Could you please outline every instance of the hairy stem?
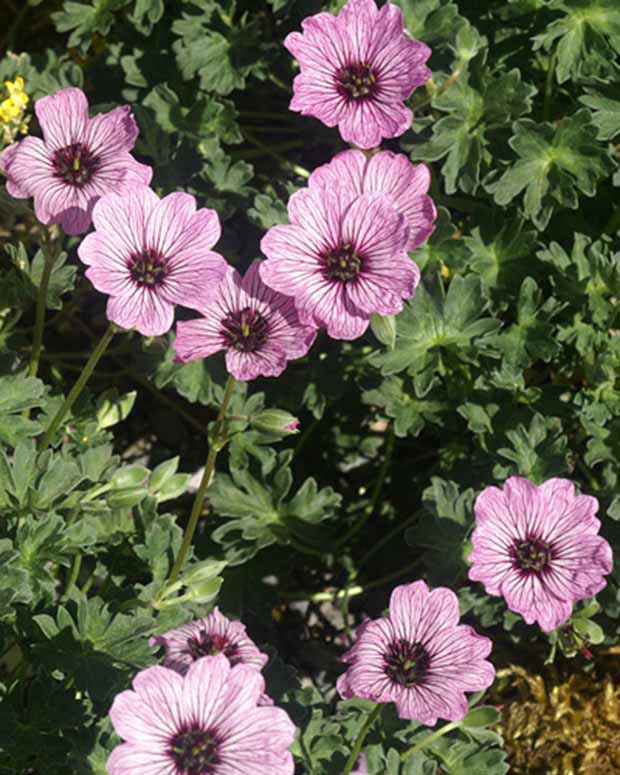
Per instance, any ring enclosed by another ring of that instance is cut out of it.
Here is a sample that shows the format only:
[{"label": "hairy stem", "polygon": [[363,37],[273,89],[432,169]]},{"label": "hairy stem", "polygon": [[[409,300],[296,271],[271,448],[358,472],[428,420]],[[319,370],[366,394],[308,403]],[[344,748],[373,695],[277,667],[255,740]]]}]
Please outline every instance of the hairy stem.
[{"label": "hairy stem", "polygon": [[381,713],[384,707],[382,704],[377,704],[369,714],[361,729],[355,742],[350,755],[346,763],[343,771],[343,775],[348,775],[356,764],[365,739],[370,729]]},{"label": "hairy stem", "polygon": [[462,721],[455,721],[447,724],[429,735],[418,743],[402,753],[400,757],[401,761],[405,761],[415,753],[421,750],[435,740],[441,737],[451,731],[458,728],[462,725]]},{"label": "hairy stem", "polygon": [[202,512],[207,490],[213,474],[217,457],[222,446],[217,442],[222,430],[227,409],[231,399],[235,383],[235,379],[230,375],[226,384],[224,396],[215,424],[213,437],[216,442],[211,444],[202,478],[194,500],[188,524],[185,531],[180,549],[175,561],[166,586],[170,586],[176,582],[191,546],[197,525]]},{"label": "hairy stem", "polygon": [[57,251],[50,247],[49,243],[46,239],[42,247],[44,258],[44,265],[38,292],[36,309],[35,326],[28,373],[30,377],[35,377],[38,371],[43,337],[48,287],[52,271],[57,255]]},{"label": "hairy stem", "polygon": [[114,325],[110,324],[108,328],[91,354],[76,382],[50,424],[39,444],[41,449],[48,447],[55,434],[82,391],[114,336],[116,329]]}]

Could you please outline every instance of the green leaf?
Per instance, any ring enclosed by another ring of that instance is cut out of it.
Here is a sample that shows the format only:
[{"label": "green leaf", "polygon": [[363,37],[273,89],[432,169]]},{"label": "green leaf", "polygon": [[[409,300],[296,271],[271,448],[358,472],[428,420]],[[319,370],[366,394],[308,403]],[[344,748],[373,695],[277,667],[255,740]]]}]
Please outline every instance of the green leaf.
[{"label": "green leaf", "polygon": [[485,727],[497,724],[501,720],[501,715],[498,709],[493,706],[480,706],[474,708],[468,712],[462,722],[464,727]]},{"label": "green leaf", "polygon": [[57,31],[61,33],[72,30],[68,40],[68,46],[80,46],[84,51],[88,48],[94,34],[97,33],[103,36],[108,34],[115,20],[115,12],[128,4],[131,0],[93,0],[87,3],[65,0],[62,10],[51,15]]},{"label": "green leaf", "polygon": [[394,316],[383,316],[375,314],[371,316],[370,325],[373,333],[380,342],[385,345],[391,350],[394,349],[396,338],[396,324]]},{"label": "green leaf", "polygon": [[36,421],[28,419],[20,414],[25,410],[41,406],[44,390],[44,384],[38,379],[21,375],[0,376],[0,440],[11,446],[15,446],[21,438],[36,436],[41,430],[41,425]]},{"label": "green leaf", "polygon": [[481,317],[488,304],[483,298],[480,281],[477,277],[470,275],[466,277],[456,276],[452,281],[444,297],[443,286],[433,288],[424,283],[419,284],[413,299],[396,318],[396,345],[393,351],[377,356],[372,360],[382,367],[382,372],[388,376],[405,370],[413,376],[417,397],[423,398],[433,385],[434,375],[443,369],[444,353],[451,353],[466,360],[475,359],[474,342],[481,342],[499,327],[499,322],[491,318]]},{"label": "green leaf", "polygon": [[596,76],[604,78],[612,73],[612,64],[620,52],[620,9],[614,0],[552,0],[548,9],[564,12],[562,16],[549,24],[545,31],[534,37],[534,51],[541,48],[548,52],[555,48],[557,56],[555,71],[558,82],[563,83],[571,78],[590,77]]},{"label": "green leaf", "polygon": [[557,128],[548,123],[538,124],[526,118],[513,123],[514,134],[510,141],[511,146],[519,156],[519,160],[506,170],[499,180],[486,186],[494,195],[495,202],[502,207],[524,192],[524,213],[540,230],[546,227],[555,209],[559,207],[577,208],[579,203],[578,191],[590,197],[596,193],[596,184],[614,168],[607,150],[596,141],[596,129],[590,122],[590,114],[587,109],[583,109],[560,121]]},{"label": "green leaf", "polygon": [[134,405],[137,394],[135,390],[120,396],[116,388],[110,388],[98,397],[97,404],[97,425],[99,430],[114,426],[128,417]]},{"label": "green leaf", "polygon": [[487,147],[489,143],[488,132],[503,125],[511,118],[516,118],[531,110],[531,99],[536,90],[531,85],[522,83],[520,71],[515,69],[493,79],[487,75],[477,78],[465,73],[432,101],[433,107],[450,114],[433,123],[433,135],[429,141],[412,146],[412,156],[413,160],[434,161],[445,158],[442,167],[447,193],[452,194],[459,188],[466,193],[473,193],[477,190],[483,167],[488,167],[492,159]]},{"label": "green leaf", "polygon": [[598,94],[595,93],[586,95],[580,97],[578,100],[593,110],[591,122],[598,128],[598,138],[604,140],[611,140],[620,134],[620,99],[614,99]]}]

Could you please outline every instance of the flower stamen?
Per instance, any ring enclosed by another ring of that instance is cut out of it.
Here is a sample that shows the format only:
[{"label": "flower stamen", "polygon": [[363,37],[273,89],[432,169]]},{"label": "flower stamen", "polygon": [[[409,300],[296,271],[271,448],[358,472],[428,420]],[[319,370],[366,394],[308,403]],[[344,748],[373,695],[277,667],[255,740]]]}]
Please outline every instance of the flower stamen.
[{"label": "flower stamen", "polygon": [[138,286],[152,288],[161,285],[168,273],[167,260],[157,251],[151,248],[147,248],[131,256],[128,263],[128,267],[132,279]]},{"label": "flower stamen", "polygon": [[83,143],[77,142],[55,151],[51,162],[54,170],[54,176],[75,187],[80,188],[89,182],[101,162]]},{"label": "flower stamen", "polygon": [[221,321],[221,332],[227,347],[243,352],[255,352],[266,342],[269,331],[269,322],[258,311],[246,306],[242,310],[231,312]]},{"label": "flower stamen", "polygon": [[329,251],[324,257],[324,261],[325,273],[330,280],[337,280],[343,282],[347,282],[355,279],[361,270],[362,260],[351,243],[346,243]]},{"label": "flower stamen", "polygon": [[202,630],[196,635],[188,638],[187,643],[188,650],[194,660],[204,656],[214,656],[220,653],[225,654],[232,666],[242,661],[238,655],[238,645],[230,642],[225,636],[215,634],[211,635],[206,630]]},{"label": "flower stamen", "polygon": [[217,753],[218,744],[216,739],[207,731],[196,725],[175,734],[170,743],[170,755],[177,768],[178,775],[213,775],[215,771],[214,767],[220,762]]},{"label": "flower stamen", "polygon": [[411,643],[404,639],[400,639],[391,642],[388,647],[387,653],[384,654],[384,670],[386,675],[398,684],[407,688],[420,684],[430,665],[430,656],[422,644],[418,643]]},{"label": "flower stamen", "polygon": [[337,84],[339,93],[348,100],[363,100],[371,97],[377,92],[377,80],[376,73],[370,68],[368,63],[354,63],[344,67],[337,73]]},{"label": "flower stamen", "polygon": [[552,550],[551,545],[541,539],[532,537],[525,540],[515,542],[513,550],[515,563],[520,570],[527,572],[541,573],[549,564],[552,558]]}]

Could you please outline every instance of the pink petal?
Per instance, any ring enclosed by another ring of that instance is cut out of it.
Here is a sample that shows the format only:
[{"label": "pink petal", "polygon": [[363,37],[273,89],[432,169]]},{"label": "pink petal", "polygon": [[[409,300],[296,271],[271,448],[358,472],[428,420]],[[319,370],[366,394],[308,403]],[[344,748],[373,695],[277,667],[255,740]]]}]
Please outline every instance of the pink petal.
[{"label": "pink petal", "polygon": [[35,104],[35,111],[43,132],[45,143],[52,150],[64,148],[75,143],[84,141],[88,122],[88,103],[85,95],[80,89],[71,87],[58,91],[53,95],[40,98]]}]

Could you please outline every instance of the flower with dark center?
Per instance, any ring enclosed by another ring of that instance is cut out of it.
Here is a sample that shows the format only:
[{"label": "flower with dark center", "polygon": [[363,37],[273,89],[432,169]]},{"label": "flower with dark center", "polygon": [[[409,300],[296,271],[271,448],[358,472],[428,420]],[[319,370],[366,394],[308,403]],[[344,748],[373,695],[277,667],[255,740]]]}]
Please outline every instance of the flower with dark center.
[{"label": "flower with dark center", "polygon": [[257,310],[250,307],[245,307],[240,310],[231,312],[221,321],[222,335],[228,347],[246,353],[255,352],[261,348],[268,338],[269,330],[269,323]]},{"label": "flower with dark center", "polygon": [[353,646],[342,658],[348,665],[346,672],[338,678],[337,689],[343,698],[359,697],[382,703],[394,701],[399,718],[414,720],[433,727],[439,718],[454,721],[463,719],[469,709],[465,693],[486,689],[493,681],[495,674],[492,664],[485,659],[490,653],[492,644],[490,639],[479,636],[471,627],[459,624],[459,606],[457,596],[447,588],[428,589],[423,580],[394,588],[390,599],[389,616],[376,620],[367,620],[358,628]]},{"label": "flower with dark center", "polygon": [[170,744],[170,755],[177,767],[178,775],[213,775],[216,771],[215,767],[220,762],[217,753],[217,742],[208,731],[204,731],[200,726],[194,725],[188,729],[178,732],[173,737]]},{"label": "flower with dark center", "polygon": [[328,163],[316,168],[312,173],[308,182],[309,188],[333,189],[346,185],[351,187],[358,195],[369,194],[384,194],[390,197],[396,210],[405,217],[410,231],[406,248],[409,252],[415,250],[433,233],[436,216],[436,208],[428,192],[431,178],[429,168],[423,164],[414,165],[405,154],[383,151],[373,154],[370,158],[360,150],[347,150],[339,153]]},{"label": "flower with dark center", "polygon": [[324,257],[326,276],[331,280],[337,280],[343,282],[347,282],[356,278],[360,271],[362,266],[362,260],[351,243],[347,243],[329,251]]},{"label": "flower with dark center", "polygon": [[365,149],[377,147],[383,138],[399,137],[412,126],[412,111],[403,104],[415,90],[430,78],[431,72],[424,64],[432,52],[427,46],[405,34],[401,9],[389,2],[378,8],[375,0],[348,0],[336,16],[323,12],[302,20],[302,32],[291,32],[283,43],[300,64],[300,72],[295,78],[290,109],[318,119],[331,128],[337,125],[344,141]]},{"label": "flower with dark center", "polygon": [[192,663],[202,657],[224,654],[232,665],[240,663],[251,666],[260,671],[268,661],[268,657],[260,651],[247,634],[245,627],[241,622],[229,620],[215,607],[209,615],[157,636],[152,637],[149,642],[151,646],[162,646],[165,651],[164,665],[184,674]]},{"label": "flower with dark center", "polygon": [[420,683],[423,679],[430,665],[430,658],[422,643],[411,643],[407,640],[401,638],[390,643],[384,656],[385,672],[393,681],[408,688]]},{"label": "flower with dark center", "polygon": [[81,187],[90,181],[100,164],[100,159],[93,154],[86,146],[78,142],[55,151],[52,160],[55,176],[72,186]]},{"label": "flower with dark center", "polygon": [[195,660],[203,656],[212,656],[223,653],[232,665],[236,664],[244,660],[239,655],[239,644],[230,642],[227,636],[216,633],[210,634],[206,629],[202,629],[198,634],[192,636],[187,639],[187,648],[193,659]]},{"label": "flower with dark center", "polygon": [[473,550],[469,557],[469,579],[482,582],[488,594],[503,596],[508,607],[521,615],[528,624],[537,623],[545,631],[553,631],[569,619],[576,601],[592,597],[606,586],[605,576],[612,571],[612,551],[606,540],[597,534],[601,524],[595,516],[599,506],[595,497],[577,494],[570,480],[553,478],[538,486],[522,477],[509,477],[501,488],[489,486],[479,494],[475,503],[476,527],[472,535]]},{"label": "flower with dark center", "polygon": [[109,112],[89,118],[87,96],[79,89],[70,87],[41,98],[35,104],[35,111],[44,139],[28,135],[19,143],[8,146],[0,155],[0,170],[7,175],[7,192],[15,198],[33,197],[36,217],[43,225],[59,224],[68,235],[83,234],[91,225],[93,208],[101,197],[112,192],[122,197],[136,186],[149,184],[152,176],[152,167],[137,162],[131,154],[138,134],[138,128],[129,105],[120,106]]},{"label": "flower with dark center", "polygon": [[288,205],[289,223],[274,225],[261,240],[261,248],[267,259],[260,267],[261,276],[266,285],[292,298],[302,322],[307,325],[326,328],[329,336],[336,339],[354,340],[366,331],[373,315],[387,316],[396,314],[403,309],[404,301],[412,296],[420,278],[419,268],[406,253],[410,228],[404,215],[398,211],[393,197],[380,193],[358,193],[350,183],[350,178],[343,174],[342,185],[315,186],[297,191],[290,199]]},{"label": "flower with dark center", "polygon": [[338,85],[340,93],[348,99],[355,100],[367,99],[373,96],[377,89],[377,79],[374,73],[366,63],[352,64],[342,68],[337,77]]},{"label": "flower with dark center", "polygon": [[526,572],[531,572],[540,573],[547,567],[552,558],[552,551],[550,545],[546,542],[540,539],[534,538],[529,538],[524,541],[516,541],[514,547],[515,564],[522,570]]},{"label": "flower with dark center", "polygon": [[260,703],[266,686],[259,670],[244,664],[232,666],[223,654],[215,656],[204,656],[192,662],[184,676],[166,667],[154,666],[141,671],[134,677],[131,690],[123,691],[115,697],[109,715],[114,729],[123,741],[113,750],[106,763],[105,770],[111,775],[245,775],[264,773],[271,775],[293,775],[296,766],[289,749],[295,738],[296,728],[284,710]]},{"label": "flower with dark center", "polygon": [[203,318],[178,323],[175,344],[177,362],[185,362],[209,356],[224,349],[227,369],[237,379],[245,381],[262,376],[279,376],[285,369],[288,361],[306,355],[316,335],[316,328],[301,323],[292,298],[269,288],[262,282],[259,272],[259,262],[253,262],[243,278],[231,267],[225,279],[219,286],[213,302],[202,311]]},{"label": "flower with dark center", "polygon": [[128,262],[128,266],[131,276],[135,283],[139,286],[153,287],[161,284],[164,280],[167,274],[167,261],[157,250],[150,248],[146,248],[138,253],[131,255]]},{"label": "flower with dark center", "polygon": [[125,195],[107,194],[98,201],[93,212],[95,231],[85,237],[78,248],[78,256],[88,267],[86,275],[96,289],[109,295],[106,312],[109,320],[124,329],[135,329],[147,336],[160,336],[172,327],[175,304],[198,310],[209,304],[226,272],[227,265],[223,257],[211,249],[219,239],[221,228],[216,212],[207,208],[197,209],[195,197],[181,192],[171,193],[161,199],[147,186],[136,186]]}]

